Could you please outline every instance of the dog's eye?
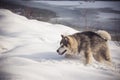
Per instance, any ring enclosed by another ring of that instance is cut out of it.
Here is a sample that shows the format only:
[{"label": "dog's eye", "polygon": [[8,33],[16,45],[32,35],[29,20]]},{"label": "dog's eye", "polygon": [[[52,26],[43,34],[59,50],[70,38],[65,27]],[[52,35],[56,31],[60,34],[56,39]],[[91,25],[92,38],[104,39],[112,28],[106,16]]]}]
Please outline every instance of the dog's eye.
[{"label": "dog's eye", "polygon": [[63,42],[60,42],[60,46],[62,43]]},{"label": "dog's eye", "polygon": [[67,43],[64,44],[67,48],[68,44]]},{"label": "dog's eye", "polygon": [[63,47],[64,47],[64,45],[60,46]]},{"label": "dog's eye", "polygon": [[68,41],[66,41],[62,44],[67,47],[68,45]]},{"label": "dog's eye", "polygon": [[67,38],[63,38],[60,43],[60,46],[62,44],[67,47],[69,43],[68,39]]},{"label": "dog's eye", "polygon": [[63,48],[64,46],[65,45],[61,45],[60,48]]}]

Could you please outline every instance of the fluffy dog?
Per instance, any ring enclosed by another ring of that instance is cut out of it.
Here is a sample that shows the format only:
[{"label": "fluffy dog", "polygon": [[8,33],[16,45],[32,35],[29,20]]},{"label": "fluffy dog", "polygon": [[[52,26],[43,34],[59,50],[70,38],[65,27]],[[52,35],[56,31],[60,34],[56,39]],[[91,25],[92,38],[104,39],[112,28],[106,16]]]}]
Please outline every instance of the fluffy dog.
[{"label": "fluffy dog", "polygon": [[66,58],[69,55],[74,55],[79,54],[82,50],[83,52],[86,60],[86,64],[88,64],[92,63],[92,57],[96,60],[100,62],[107,61],[107,62],[111,62],[111,57],[107,41],[112,39],[111,38],[111,37],[109,33],[105,31],[101,30],[95,32],[91,31],[86,31],[78,33],[76,33],[72,35],[66,35],[68,36],[61,35],[62,39],[60,42],[60,46],[57,50],[58,54],[61,55],[65,54]]}]

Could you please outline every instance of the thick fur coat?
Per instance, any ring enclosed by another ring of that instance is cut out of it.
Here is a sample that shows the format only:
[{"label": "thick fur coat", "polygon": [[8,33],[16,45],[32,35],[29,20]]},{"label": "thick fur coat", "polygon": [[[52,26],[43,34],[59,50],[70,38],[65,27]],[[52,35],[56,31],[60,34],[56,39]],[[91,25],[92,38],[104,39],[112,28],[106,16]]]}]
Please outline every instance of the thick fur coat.
[{"label": "thick fur coat", "polygon": [[85,56],[86,62],[86,64],[88,64],[92,63],[92,57],[94,57],[94,59],[100,62],[105,62],[103,61],[111,62],[111,57],[108,44],[107,42],[111,39],[111,37],[109,33],[105,31],[101,30],[96,32],[88,31],[83,32],[72,34],[74,35],[66,35],[68,36],[61,35],[62,37],[60,44],[60,46],[57,50],[57,53],[58,51],[59,55],[61,55],[65,54],[66,58],[68,54],[69,55],[80,54],[81,52],[82,51],[83,51]]}]

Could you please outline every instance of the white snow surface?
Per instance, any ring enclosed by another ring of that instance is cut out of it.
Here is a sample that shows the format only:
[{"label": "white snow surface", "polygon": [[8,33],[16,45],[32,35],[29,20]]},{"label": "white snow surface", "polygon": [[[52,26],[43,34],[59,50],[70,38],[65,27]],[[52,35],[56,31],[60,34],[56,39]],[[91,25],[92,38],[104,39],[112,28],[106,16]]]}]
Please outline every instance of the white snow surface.
[{"label": "white snow surface", "polygon": [[113,66],[108,66],[94,61],[93,64],[87,65],[85,65],[83,59],[81,58],[76,57],[71,59],[67,59],[57,53],[56,50],[59,46],[59,43],[61,38],[60,34],[66,34],[64,35],[72,34],[79,31],[77,31],[67,26],[57,24],[53,24],[45,22],[34,20],[30,20],[22,16],[15,14],[8,10],[4,9],[0,9],[0,80],[120,80],[120,61],[119,63],[120,57],[120,49],[119,47],[115,45],[113,41],[110,41],[109,44],[113,61]]}]

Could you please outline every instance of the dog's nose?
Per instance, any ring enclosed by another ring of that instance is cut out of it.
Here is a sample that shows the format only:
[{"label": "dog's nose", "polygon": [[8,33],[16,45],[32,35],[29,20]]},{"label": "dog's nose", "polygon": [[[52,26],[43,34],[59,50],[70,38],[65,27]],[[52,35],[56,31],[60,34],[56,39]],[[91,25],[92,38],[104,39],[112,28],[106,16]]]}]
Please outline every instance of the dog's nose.
[{"label": "dog's nose", "polygon": [[59,50],[56,51],[59,52]]}]

